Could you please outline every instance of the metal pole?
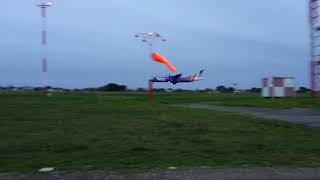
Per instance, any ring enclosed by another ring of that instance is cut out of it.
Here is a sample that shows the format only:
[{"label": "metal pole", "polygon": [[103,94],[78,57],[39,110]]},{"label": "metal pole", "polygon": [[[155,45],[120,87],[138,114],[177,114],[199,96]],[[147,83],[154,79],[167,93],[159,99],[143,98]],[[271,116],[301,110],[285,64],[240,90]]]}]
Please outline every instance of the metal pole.
[{"label": "metal pole", "polygon": [[148,102],[151,103],[152,103],[153,99],[153,82],[154,81],[150,80],[148,82],[149,87],[148,92]]}]

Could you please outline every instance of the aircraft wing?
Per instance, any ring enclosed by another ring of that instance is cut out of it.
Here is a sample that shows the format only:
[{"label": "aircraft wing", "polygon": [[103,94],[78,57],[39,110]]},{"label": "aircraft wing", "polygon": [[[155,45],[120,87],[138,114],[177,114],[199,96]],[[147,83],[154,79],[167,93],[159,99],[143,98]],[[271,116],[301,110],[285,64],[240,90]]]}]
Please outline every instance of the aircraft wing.
[{"label": "aircraft wing", "polygon": [[176,74],[178,75],[170,76],[170,78],[177,79],[181,77],[183,75],[181,74]]}]

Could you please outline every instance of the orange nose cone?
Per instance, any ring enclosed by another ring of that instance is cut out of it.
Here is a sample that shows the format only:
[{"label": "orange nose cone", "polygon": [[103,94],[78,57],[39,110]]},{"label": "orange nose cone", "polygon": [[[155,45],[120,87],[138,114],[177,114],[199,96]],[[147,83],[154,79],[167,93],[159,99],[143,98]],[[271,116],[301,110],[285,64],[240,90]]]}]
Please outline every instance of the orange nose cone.
[{"label": "orange nose cone", "polygon": [[175,73],[176,73],[176,69],[166,58],[162,56],[158,53],[152,53],[151,55],[151,59],[155,61],[166,65],[169,70]]}]

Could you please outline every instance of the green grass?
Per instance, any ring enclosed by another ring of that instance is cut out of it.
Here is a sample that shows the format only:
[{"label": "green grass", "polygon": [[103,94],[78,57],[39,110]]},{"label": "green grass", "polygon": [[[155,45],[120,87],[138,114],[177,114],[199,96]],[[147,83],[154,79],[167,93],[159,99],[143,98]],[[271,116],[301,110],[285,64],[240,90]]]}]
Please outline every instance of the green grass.
[{"label": "green grass", "polygon": [[266,99],[261,97],[260,94],[248,93],[235,94],[229,93],[231,94],[217,93],[199,93],[201,94],[193,93],[186,93],[182,94],[172,93],[168,94],[167,92],[163,94],[157,95],[155,97],[156,101],[160,102],[177,103],[204,103],[214,105],[232,106],[251,107],[256,107],[279,108],[320,108],[320,98],[314,98],[307,94],[300,94],[296,97],[278,98]]},{"label": "green grass", "polygon": [[26,172],[34,171],[42,167],[56,167],[60,170],[75,170],[92,169],[112,171],[120,171],[165,169],[170,166],[189,168],[204,166],[219,167],[237,167],[245,165],[251,167],[290,166],[309,167],[320,167],[320,130],[281,122],[264,121],[253,117],[203,110],[194,110],[176,107],[171,107],[162,103],[184,103],[210,101],[228,102],[241,97],[224,95],[214,96],[206,94],[157,94],[153,105],[147,104],[145,94],[109,93],[58,93],[48,99],[36,93],[1,93],[0,101],[0,172],[6,172],[11,171]]}]

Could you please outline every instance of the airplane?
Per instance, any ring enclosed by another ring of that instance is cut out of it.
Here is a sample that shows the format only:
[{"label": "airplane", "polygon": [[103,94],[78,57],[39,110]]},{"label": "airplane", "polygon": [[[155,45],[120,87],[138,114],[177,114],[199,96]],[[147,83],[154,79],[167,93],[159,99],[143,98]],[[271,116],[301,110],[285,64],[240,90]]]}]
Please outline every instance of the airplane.
[{"label": "airplane", "polygon": [[155,77],[150,80],[152,82],[168,82],[174,84],[174,85],[178,83],[185,83],[197,81],[204,80],[204,78],[202,78],[204,71],[202,68],[199,73],[200,74],[194,74],[190,76],[186,77],[182,77],[182,74],[177,74],[173,76],[170,75],[165,77]]}]

